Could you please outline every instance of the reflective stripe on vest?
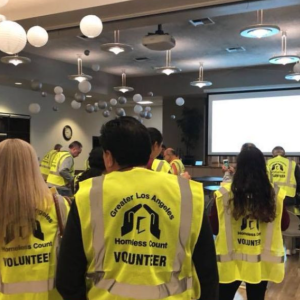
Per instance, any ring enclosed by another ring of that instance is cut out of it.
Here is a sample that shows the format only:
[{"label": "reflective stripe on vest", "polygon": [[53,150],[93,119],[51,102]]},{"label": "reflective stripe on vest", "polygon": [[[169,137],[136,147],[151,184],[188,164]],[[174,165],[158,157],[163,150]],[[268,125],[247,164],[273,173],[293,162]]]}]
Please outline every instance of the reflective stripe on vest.
[{"label": "reflective stripe on vest", "polygon": [[[229,253],[225,255],[217,255],[217,261],[222,262],[227,262],[237,260],[251,262],[259,262],[261,261],[275,263],[284,263],[284,256],[276,256],[272,255],[271,250],[272,240],[274,229],[274,222],[269,222],[267,225],[266,240],[265,238],[264,253],[257,255],[244,254],[240,253],[235,253],[233,249],[232,228],[231,220],[231,216],[227,209],[229,201],[229,193],[224,187],[220,187],[219,191],[222,195],[223,200],[224,214],[225,225],[227,248]],[[276,198],[278,193],[275,189],[276,193]]]},{"label": "reflective stripe on vest", "polygon": [[11,283],[3,283],[1,277],[0,284],[0,291],[2,294],[9,295],[15,294],[32,293],[38,293],[47,292],[50,290],[54,289],[55,285],[54,284],[54,278],[42,281],[21,282]]},{"label": "reflective stripe on vest", "polygon": [[164,164],[164,162],[162,161],[160,161],[156,169],[156,171],[160,172],[161,171]]},{"label": "reflective stripe on vest", "polygon": [[51,171],[50,169],[50,174],[51,174],[55,175],[60,176],[59,171],[59,167],[63,159],[67,157],[67,156],[71,156],[71,155],[68,151],[66,154],[61,156],[59,161],[57,162],[56,171]]},{"label": "reflective stripe on vest", "polygon": [[179,237],[173,267],[173,271],[171,277],[170,282],[155,286],[137,285],[116,282],[114,279],[103,279],[104,275],[104,271],[96,271],[99,270],[103,270],[103,265],[105,253],[104,234],[103,203],[102,193],[99,194],[99,189],[95,187],[94,182],[97,180],[103,187],[103,183],[105,176],[101,176],[101,183],[98,178],[93,179],[93,183],[90,192],[90,201],[91,223],[97,225],[93,227],[93,247],[95,255],[94,259],[95,273],[88,274],[87,277],[92,278],[96,287],[100,289],[104,289],[112,294],[123,297],[139,299],[159,299],[174,295],[183,293],[187,290],[192,288],[192,277],[186,277],[179,280],[179,276],[185,257],[186,257],[185,248],[189,238],[192,224],[193,206],[193,199],[192,194],[188,180],[178,177],[178,181],[181,195],[181,209],[179,233]]}]

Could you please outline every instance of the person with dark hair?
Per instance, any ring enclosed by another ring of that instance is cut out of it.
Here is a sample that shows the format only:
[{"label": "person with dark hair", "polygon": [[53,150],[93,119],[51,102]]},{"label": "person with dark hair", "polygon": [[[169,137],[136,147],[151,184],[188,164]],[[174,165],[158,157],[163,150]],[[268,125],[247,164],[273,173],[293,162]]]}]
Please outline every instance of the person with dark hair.
[{"label": "person with dark hair", "polygon": [[284,253],[282,233],[289,225],[289,216],[283,204],[285,196],[285,191],[271,185],[268,177],[263,153],[257,147],[245,147],[237,157],[237,165],[232,184],[227,184],[221,187],[215,194],[216,201],[212,208],[210,218],[213,231],[216,236],[216,246],[220,279],[219,300],[232,300],[242,281],[246,282],[247,300],[263,300],[268,281],[279,283],[284,279]]},{"label": "person with dark hair", "polygon": [[162,149],[162,145],[163,137],[161,133],[158,129],[154,128],[147,128],[150,137],[151,143],[151,151],[150,158],[147,165],[147,168],[159,172],[171,173],[171,167],[167,161],[157,159],[158,155],[161,153]]},{"label": "person with dark hair", "polygon": [[99,176],[105,171],[105,167],[103,157],[103,149],[100,147],[96,147],[90,152],[88,160],[89,168],[85,171],[80,173],[74,177],[74,182],[72,185],[72,191],[75,195],[79,188],[79,183],[87,179]]},{"label": "person with dark hair", "polygon": [[161,149],[161,151],[157,158],[157,159],[162,160],[164,160],[164,153],[167,148],[165,144],[162,144]]},{"label": "person with dark hair", "polygon": [[173,149],[171,148],[169,148],[165,150],[164,155],[164,159],[170,164],[171,168],[171,173],[175,175],[179,175],[185,172],[185,168],[182,162],[179,157],[178,153]]},{"label": "person with dark hair", "polygon": [[49,174],[51,165],[53,160],[58,152],[60,152],[62,145],[58,144],[57,143],[54,147],[54,149],[49,151],[43,158],[40,164],[40,170],[43,177],[46,182]]},{"label": "person with dark hair", "polygon": [[[232,179],[235,172],[235,168],[231,165],[229,165],[229,161],[227,160],[226,159],[227,163],[225,165],[225,160],[223,160],[222,170],[224,173],[223,178],[223,182],[228,183],[232,182]],[[249,143],[244,143],[241,148],[241,152],[242,151],[248,148],[253,147],[257,147],[252,143],[251,143],[247,142]]]},{"label": "person with dark hair", "polygon": [[104,299],[108,300],[149,299],[157,300],[186,299],[217,300],[218,280],[215,251],[212,235],[208,221],[205,215],[203,189],[202,184],[160,172],[154,172],[145,168],[151,152],[151,143],[146,127],[133,117],[121,117],[103,124],[101,131],[101,140],[104,152],[103,156],[107,174],[86,180],[82,182],[73,202],[61,246],[57,271],[56,287],[65,300],[88,300]]},{"label": "person with dark hair", "polygon": [[71,184],[75,175],[74,164],[74,158],[79,156],[82,150],[82,144],[77,141],[73,141],[69,146],[69,151],[62,151],[57,154],[53,160],[50,168],[50,172],[47,181],[49,187],[56,187],[59,194],[63,196],[72,196],[71,189]]},{"label": "person with dark hair", "polygon": [[279,186],[286,191],[285,205],[292,205],[296,204],[296,193],[300,193],[300,171],[299,167],[296,162],[292,160],[285,157],[285,151],[283,147],[277,145],[272,151],[273,158],[267,161],[267,169],[270,181],[275,185]]}]

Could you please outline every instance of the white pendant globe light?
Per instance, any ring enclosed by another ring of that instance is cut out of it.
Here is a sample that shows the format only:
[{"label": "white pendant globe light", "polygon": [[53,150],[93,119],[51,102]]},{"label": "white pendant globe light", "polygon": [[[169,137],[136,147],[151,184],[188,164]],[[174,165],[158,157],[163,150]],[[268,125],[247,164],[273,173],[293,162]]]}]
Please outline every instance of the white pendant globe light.
[{"label": "white pendant globe light", "polygon": [[125,71],[123,71],[122,76],[122,85],[117,87],[114,87],[114,90],[117,91],[124,93],[129,92],[135,90],[132,87],[126,86],[126,75]]},{"label": "white pendant globe light", "polygon": [[1,62],[7,64],[13,64],[14,66],[18,66],[20,64],[27,64],[31,62],[31,59],[27,58],[28,57],[19,56],[16,54],[17,55],[12,55],[3,57],[1,58]]},{"label": "white pendant globe light", "polygon": [[259,10],[258,12],[257,10],[257,24],[250,26],[249,26],[245,28],[240,31],[240,35],[247,38],[258,38],[258,39],[272,36],[280,32],[280,28],[279,27],[275,25],[263,24],[263,10]]},{"label": "white pendant globe light", "polygon": [[112,43],[102,44],[100,47],[101,50],[113,53],[116,55],[120,54],[118,53],[123,53],[132,51],[133,49],[133,47],[127,44],[120,43],[120,32],[119,30],[115,30],[114,33],[114,43]]},{"label": "white pendant globe light", "polygon": [[87,36],[89,38],[94,38],[100,35],[103,29],[103,25],[102,22],[99,17],[98,17],[94,15],[88,15],[83,18],[80,23],[80,29],[83,35]]},{"label": "white pendant globe light", "polygon": [[155,69],[157,73],[162,73],[168,76],[174,73],[178,73],[182,70],[173,66],[171,66],[171,50],[167,50],[166,53],[166,66],[162,67],[157,67],[153,68]]},{"label": "white pendant globe light", "polygon": [[82,70],[82,60],[79,54],[78,57],[77,61],[78,69],[78,74],[73,75],[69,75],[68,78],[71,80],[78,80],[76,81],[81,82],[87,80],[92,80],[92,76],[84,74]]},{"label": "white pendant globe light", "polygon": [[15,54],[20,52],[24,49],[26,45],[27,39],[26,33],[23,27],[17,23],[12,21],[4,21],[0,23],[0,50],[8,54]]},{"label": "white pendant globe light", "polygon": [[0,7],[1,7],[5,6],[8,2],[8,0],[0,0]]},{"label": "white pendant globe light", "polygon": [[6,17],[5,16],[0,14],[0,22],[6,21]]},{"label": "white pendant globe light", "polygon": [[293,69],[293,73],[289,74],[285,76],[285,79],[290,80],[300,81],[300,63],[299,61],[294,65]]},{"label": "white pendant globe light", "polygon": [[199,72],[199,79],[196,81],[191,82],[190,85],[193,86],[198,86],[196,87],[202,88],[206,86],[211,86],[212,84],[213,83],[209,81],[205,81],[203,80],[204,76],[204,70],[203,65],[204,64],[200,63]]},{"label": "white pendant globe light", "polygon": [[27,33],[27,39],[30,44],[35,47],[41,47],[45,45],[48,41],[48,35],[47,31],[43,28],[39,26],[34,26],[29,29]]},{"label": "white pendant globe light", "polygon": [[294,55],[287,55],[287,36],[286,32],[283,31],[282,34],[282,55],[276,56],[269,59],[269,62],[275,64],[280,64],[284,65],[292,63],[298,62],[300,58],[298,56]]}]

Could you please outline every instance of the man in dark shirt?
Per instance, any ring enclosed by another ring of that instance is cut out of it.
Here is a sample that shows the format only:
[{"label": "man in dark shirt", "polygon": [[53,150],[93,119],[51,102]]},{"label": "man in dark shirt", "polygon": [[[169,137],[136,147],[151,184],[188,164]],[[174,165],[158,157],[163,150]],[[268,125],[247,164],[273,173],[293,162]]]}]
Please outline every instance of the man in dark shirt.
[{"label": "man in dark shirt", "polygon": [[[133,173],[139,172],[143,178],[155,178],[167,176],[166,178],[171,182],[178,180],[183,180],[185,184],[195,187],[194,183],[190,183],[185,179],[173,177],[169,175],[150,171],[143,168],[139,161],[140,155],[144,156],[143,163],[145,167],[151,151],[151,146],[149,137],[147,133],[147,129],[136,120],[130,117],[122,117],[107,123],[101,130],[103,142],[104,156],[105,165],[108,173],[107,178],[110,178],[110,183],[114,176],[125,179],[121,172],[127,173],[126,177]],[[76,195],[70,211],[64,235],[61,246],[58,264],[56,283],[57,289],[65,300],[86,300],[89,289],[86,285],[86,278],[87,270],[92,263],[91,255],[87,255],[87,249],[89,248],[86,235],[92,234],[84,229],[85,224],[89,223],[87,214],[83,219],[82,209],[85,204],[88,206],[89,202],[80,201],[84,198],[78,199],[85,193],[79,191],[85,188],[86,185],[80,188]],[[218,300],[218,276],[214,243],[208,220],[203,210],[199,210],[199,215],[193,210],[195,219],[193,221],[182,218],[182,222],[197,224],[196,219],[203,220],[198,238],[195,236],[195,247],[192,253],[192,260],[201,288],[201,300]],[[113,189],[106,189],[105,181],[103,178],[102,194],[111,199],[116,191],[121,188],[125,189],[130,187],[120,187]],[[104,247],[104,253],[93,253],[98,257],[104,254],[104,258],[114,254],[106,252],[106,247]],[[104,271],[106,270],[102,269],[96,272],[99,276],[95,279],[101,282]],[[109,265],[110,273],[112,269],[119,273],[118,266],[116,263]],[[140,187],[142,180],[135,178],[139,181],[132,181],[133,187]],[[145,272],[142,274],[126,274],[135,278],[141,276],[145,276]],[[181,202],[184,208],[188,200],[185,196]],[[159,275],[149,271],[149,279]],[[165,211],[157,212],[162,214],[160,220],[163,223]],[[97,231],[97,224],[93,223],[93,231]],[[90,192],[90,198],[93,194],[100,198],[99,193],[94,193]],[[100,176],[92,181],[97,182],[101,180]],[[106,239],[106,246],[109,246],[110,241]],[[181,265],[182,269],[187,268],[187,265]],[[149,182],[145,181],[145,187],[149,185]],[[198,202],[194,203],[195,207],[199,206]],[[151,217],[155,218],[155,214],[153,211]],[[108,230],[108,226],[107,228],[104,223],[104,230]],[[141,266],[140,268],[145,271],[145,266]],[[170,245],[171,250],[176,245]],[[114,296],[112,293],[112,299],[118,299]],[[93,221],[98,223],[99,218]],[[84,239],[81,231],[84,230]],[[175,235],[174,241],[179,238]],[[161,186],[160,180],[157,186]],[[134,289],[134,281],[131,288]],[[110,294],[110,288],[106,291]],[[102,240],[94,243],[104,242]],[[146,254],[148,250],[144,247]],[[171,229],[176,232],[176,228]],[[94,295],[94,299],[99,299]],[[198,188],[202,189],[201,184]],[[172,241],[171,236],[168,240]],[[86,181],[85,184],[91,184]],[[149,295],[152,300],[154,298]],[[85,243],[83,246],[83,239]]]}]

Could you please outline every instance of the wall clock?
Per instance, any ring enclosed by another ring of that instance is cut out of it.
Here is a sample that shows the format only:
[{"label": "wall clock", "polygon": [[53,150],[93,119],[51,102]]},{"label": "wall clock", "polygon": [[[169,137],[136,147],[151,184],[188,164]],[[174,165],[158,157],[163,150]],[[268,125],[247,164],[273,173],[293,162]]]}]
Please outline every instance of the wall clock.
[{"label": "wall clock", "polygon": [[65,140],[69,141],[72,137],[72,128],[68,125],[66,125],[63,129],[63,136]]}]

